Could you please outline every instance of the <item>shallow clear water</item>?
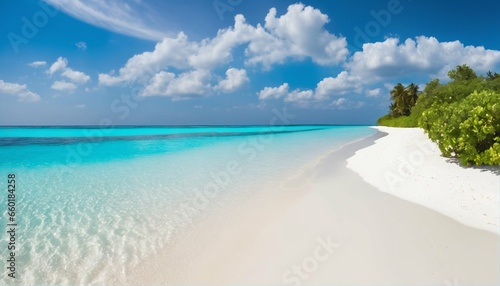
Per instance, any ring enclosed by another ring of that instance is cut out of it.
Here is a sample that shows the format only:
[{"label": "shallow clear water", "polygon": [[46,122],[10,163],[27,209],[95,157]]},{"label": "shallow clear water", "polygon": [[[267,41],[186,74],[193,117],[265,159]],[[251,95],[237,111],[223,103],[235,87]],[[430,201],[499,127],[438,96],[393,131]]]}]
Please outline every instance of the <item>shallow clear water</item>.
[{"label": "shallow clear water", "polygon": [[[348,142],[373,134],[374,130],[367,127],[352,126],[293,126],[273,128],[254,126],[250,127],[190,127],[114,128],[105,133],[100,129],[90,128],[0,128],[0,168],[1,188],[7,190],[7,174],[15,172],[17,179],[17,243],[18,281],[22,284],[104,284],[115,279],[122,282],[127,272],[148,255],[152,255],[170,242],[172,237],[217,204],[232,202],[224,199],[233,196],[251,196],[262,184],[276,182],[330,151]],[[0,254],[2,260],[8,257],[6,232],[2,231],[0,237]],[[0,209],[6,219],[7,196],[0,197]],[[6,278],[0,277],[0,285],[8,284]],[[4,219],[2,227],[7,228]]]}]

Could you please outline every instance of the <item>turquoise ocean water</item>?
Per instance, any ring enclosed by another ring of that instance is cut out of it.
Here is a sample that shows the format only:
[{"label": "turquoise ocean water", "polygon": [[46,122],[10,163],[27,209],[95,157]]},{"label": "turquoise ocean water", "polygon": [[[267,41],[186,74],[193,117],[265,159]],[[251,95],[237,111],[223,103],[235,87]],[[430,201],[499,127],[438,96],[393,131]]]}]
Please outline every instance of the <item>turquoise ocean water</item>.
[{"label": "turquoise ocean water", "polygon": [[[217,205],[231,203],[230,197],[249,196],[261,190],[260,186],[281,180],[329,152],[347,143],[375,133],[373,129],[363,126],[302,126],[194,127],[124,127],[105,129],[87,127],[71,128],[46,127],[42,128],[0,128],[0,187],[3,193],[0,197],[0,209],[3,213],[0,240],[0,258],[3,262],[8,258],[7,209],[7,174],[16,174],[16,268],[18,284],[44,285],[51,284],[104,284],[111,281],[124,281],[126,274],[148,256],[153,255],[169,244],[176,233],[188,227],[195,219]],[[2,275],[0,285],[12,284],[12,279]]]}]

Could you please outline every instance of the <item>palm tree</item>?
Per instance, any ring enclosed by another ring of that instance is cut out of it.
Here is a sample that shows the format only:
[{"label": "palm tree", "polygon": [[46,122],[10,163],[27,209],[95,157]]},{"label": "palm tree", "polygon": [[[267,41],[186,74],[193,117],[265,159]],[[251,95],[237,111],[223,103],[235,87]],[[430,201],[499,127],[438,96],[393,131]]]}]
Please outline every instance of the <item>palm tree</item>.
[{"label": "palm tree", "polygon": [[493,73],[490,71],[488,71],[487,76],[487,80],[494,80],[498,78],[500,78],[500,74],[496,73],[497,72]]},{"label": "palm tree", "polygon": [[411,83],[406,87],[407,93],[407,102],[409,109],[410,112],[411,110],[411,109],[416,103],[418,98],[419,90],[419,86],[413,83]]},{"label": "palm tree", "polygon": [[391,105],[391,111],[393,111],[393,115],[394,117],[398,117],[402,115],[406,115],[407,105],[407,91],[404,86],[400,83],[398,83],[393,89],[390,93],[392,102],[394,103]]},{"label": "palm tree", "polygon": [[394,103],[391,103],[389,108],[390,110],[390,116],[395,118],[400,116],[401,115],[401,111],[398,108]]}]

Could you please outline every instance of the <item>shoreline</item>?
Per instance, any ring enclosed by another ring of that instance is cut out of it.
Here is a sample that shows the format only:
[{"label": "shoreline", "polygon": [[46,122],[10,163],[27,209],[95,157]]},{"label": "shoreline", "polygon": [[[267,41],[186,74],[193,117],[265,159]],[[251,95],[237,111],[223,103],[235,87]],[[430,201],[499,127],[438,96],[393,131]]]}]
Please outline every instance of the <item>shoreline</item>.
[{"label": "shoreline", "polygon": [[284,184],[280,182],[259,191],[259,195],[226,209],[215,210],[194,225],[172,245],[142,263],[127,279],[128,284],[176,284],[185,285],[200,284],[277,285],[320,284],[422,284],[447,285],[457,281],[461,284],[498,284],[498,235],[465,226],[435,211],[382,192],[366,182],[355,172],[347,168],[347,160],[358,151],[372,147],[381,134],[379,133],[344,146],[339,150],[330,153],[316,165]]},{"label": "shoreline", "polygon": [[435,210],[466,225],[499,234],[500,206],[499,196],[500,184],[500,168],[488,166],[482,167],[462,167],[453,159],[442,157],[437,145],[429,139],[421,128],[413,128],[371,127],[388,135],[375,141],[374,145],[357,151],[348,161],[347,167],[359,174],[366,182],[374,186],[381,191]]}]

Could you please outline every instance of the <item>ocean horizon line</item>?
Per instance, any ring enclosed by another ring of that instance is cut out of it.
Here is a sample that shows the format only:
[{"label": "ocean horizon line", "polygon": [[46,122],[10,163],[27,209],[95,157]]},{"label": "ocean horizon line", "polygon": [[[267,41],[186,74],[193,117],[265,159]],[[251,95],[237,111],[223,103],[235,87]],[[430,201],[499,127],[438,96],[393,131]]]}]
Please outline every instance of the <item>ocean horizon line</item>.
[{"label": "ocean horizon line", "polygon": [[0,125],[0,128],[73,128],[77,129],[81,128],[85,129],[102,128],[156,128],[160,127],[167,128],[176,128],[180,127],[185,128],[210,127],[256,127],[279,126],[291,126],[289,127],[298,126],[376,126],[376,124],[339,124],[310,123],[306,124],[278,124],[274,125],[268,124],[227,124],[229,125],[221,124],[196,124],[174,125],[154,125],[156,124],[148,125],[123,125],[117,124],[106,127],[99,125]]}]

